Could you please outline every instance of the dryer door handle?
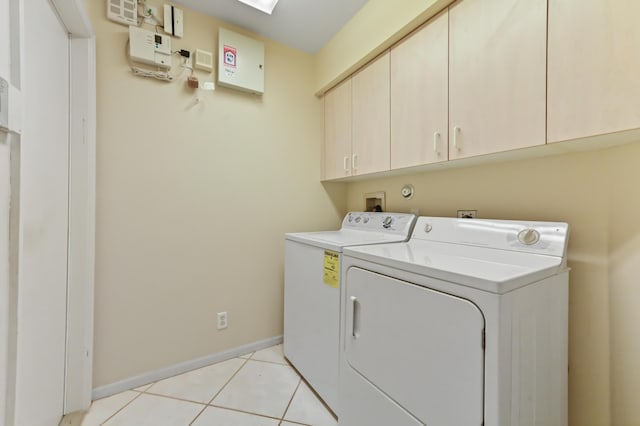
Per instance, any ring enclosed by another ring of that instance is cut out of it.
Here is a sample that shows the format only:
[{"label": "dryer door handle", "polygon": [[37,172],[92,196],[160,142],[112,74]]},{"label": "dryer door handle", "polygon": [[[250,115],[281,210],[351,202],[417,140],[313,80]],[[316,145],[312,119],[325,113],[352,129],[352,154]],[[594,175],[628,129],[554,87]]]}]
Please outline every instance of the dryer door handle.
[{"label": "dryer door handle", "polygon": [[359,327],[358,320],[360,308],[360,303],[355,296],[351,296],[350,298],[352,305],[352,337],[356,340],[359,336]]}]

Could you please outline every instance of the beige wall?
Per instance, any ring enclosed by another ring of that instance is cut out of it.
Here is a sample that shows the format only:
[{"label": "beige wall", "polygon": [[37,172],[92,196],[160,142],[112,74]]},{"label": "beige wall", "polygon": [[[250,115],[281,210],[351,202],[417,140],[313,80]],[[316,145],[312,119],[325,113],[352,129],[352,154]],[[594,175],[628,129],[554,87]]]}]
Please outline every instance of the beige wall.
[{"label": "beige wall", "polygon": [[637,213],[640,209],[640,193],[637,186],[640,181],[640,146],[634,145],[611,150],[607,158],[611,178],[608,184],[609,200],[609,269],[608,278],[610,307],[611,379],[612,425],[636,426],[640,421],[640,369],[638,363],[640,359],[640,335],[639,331],[640,317],[640,224]]},{"label": "beige wall", "polygon": [[[260,97],[222,88],[199,94],[200,102],[195,104],[196,94],[186,86],[186,73],[173,84],[132,76],[124,57],[128,28],[106,20],[103,1],[85,1],[97,34],[97,205],[94,388],[139,374],[282,334],[283,309],[283,257],[285,232],[337,227],[345,209],[345,186],[320,185],[321,101],[314,96],[313,57],[265,40],[265,95]],[[216,53],[218,20],[184,9],[185,38],[173,40],[172,50],[201,48]],[[230,328],[220,332],[216,330],[216,312],[228,311]],[[211,79],[211,74],[196,72],[201,80]]]}]

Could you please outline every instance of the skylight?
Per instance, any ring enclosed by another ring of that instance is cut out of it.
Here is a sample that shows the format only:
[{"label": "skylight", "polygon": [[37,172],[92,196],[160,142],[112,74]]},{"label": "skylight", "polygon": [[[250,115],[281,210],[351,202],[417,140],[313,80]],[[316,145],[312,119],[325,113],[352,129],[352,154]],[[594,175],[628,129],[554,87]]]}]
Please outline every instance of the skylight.
[{"label": "skylight", "polygon": [[270,15],[271,15],[273,10],[277,4],[278,0],[237,0],[250,6]]}]

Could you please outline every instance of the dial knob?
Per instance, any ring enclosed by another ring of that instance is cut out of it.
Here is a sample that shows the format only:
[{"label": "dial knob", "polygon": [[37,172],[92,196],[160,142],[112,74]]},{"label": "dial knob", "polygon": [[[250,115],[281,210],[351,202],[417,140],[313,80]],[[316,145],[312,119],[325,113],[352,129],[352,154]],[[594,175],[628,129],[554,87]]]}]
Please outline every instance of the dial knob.
[{"label": "dial knob", "polygon": [[388,216],[383,219],[383,227],[385,228],[389,228],[391,225],[393,220],[391,216]]},{"label": "dial knob", "polygon": [[369,222],[369,217],[367,216],[363,218],[363,223],[365,223],[365,224]]},{"label": "dial knob", "polygon": [[359,216],[358,215],[355,219],[355,222],[358,223],[361,221],[361,217]]},{"label": "dial knob", "polygon": [[432,228],[432,225],[428,223],[425,225],[424,232],[427,233],[431,232]]},{"label": "dial knob", "polygon": [[525,245],[532,245],[538,242],[540,238],[539,232],[534,229],[528,228],[523,230],[518,233],[518,238],[519,242]]},{"label": "dial knob", "polygon": [[348,216],[348,221],[350,224],[353,220],[353,218],[351,214]]}]

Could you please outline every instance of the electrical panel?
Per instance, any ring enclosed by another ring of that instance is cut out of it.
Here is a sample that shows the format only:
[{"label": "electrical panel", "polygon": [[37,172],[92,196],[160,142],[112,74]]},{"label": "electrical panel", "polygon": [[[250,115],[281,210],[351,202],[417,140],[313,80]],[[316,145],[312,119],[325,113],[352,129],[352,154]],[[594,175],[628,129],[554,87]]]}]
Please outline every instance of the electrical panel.
[{"label": "electrical panel", "polygon": [[171,40],[170,36],[156,33],[130,25],[129,30],[130,52],[129,50],[131,60],[167,69],[171,68]]},{"label": "electrical panel", "polygon": [[264,93],[264,43],[222,28],[219,29],[218,50],[218,82],[220,86],[224,86],[256,94],[260,94]]},{"label": "electrical panel", "polygon": [[138,25],[137,18],[138,20],[137,11],[137,0],[107,0],[107,16],[109,19],[122,24],[129,25]]}]

